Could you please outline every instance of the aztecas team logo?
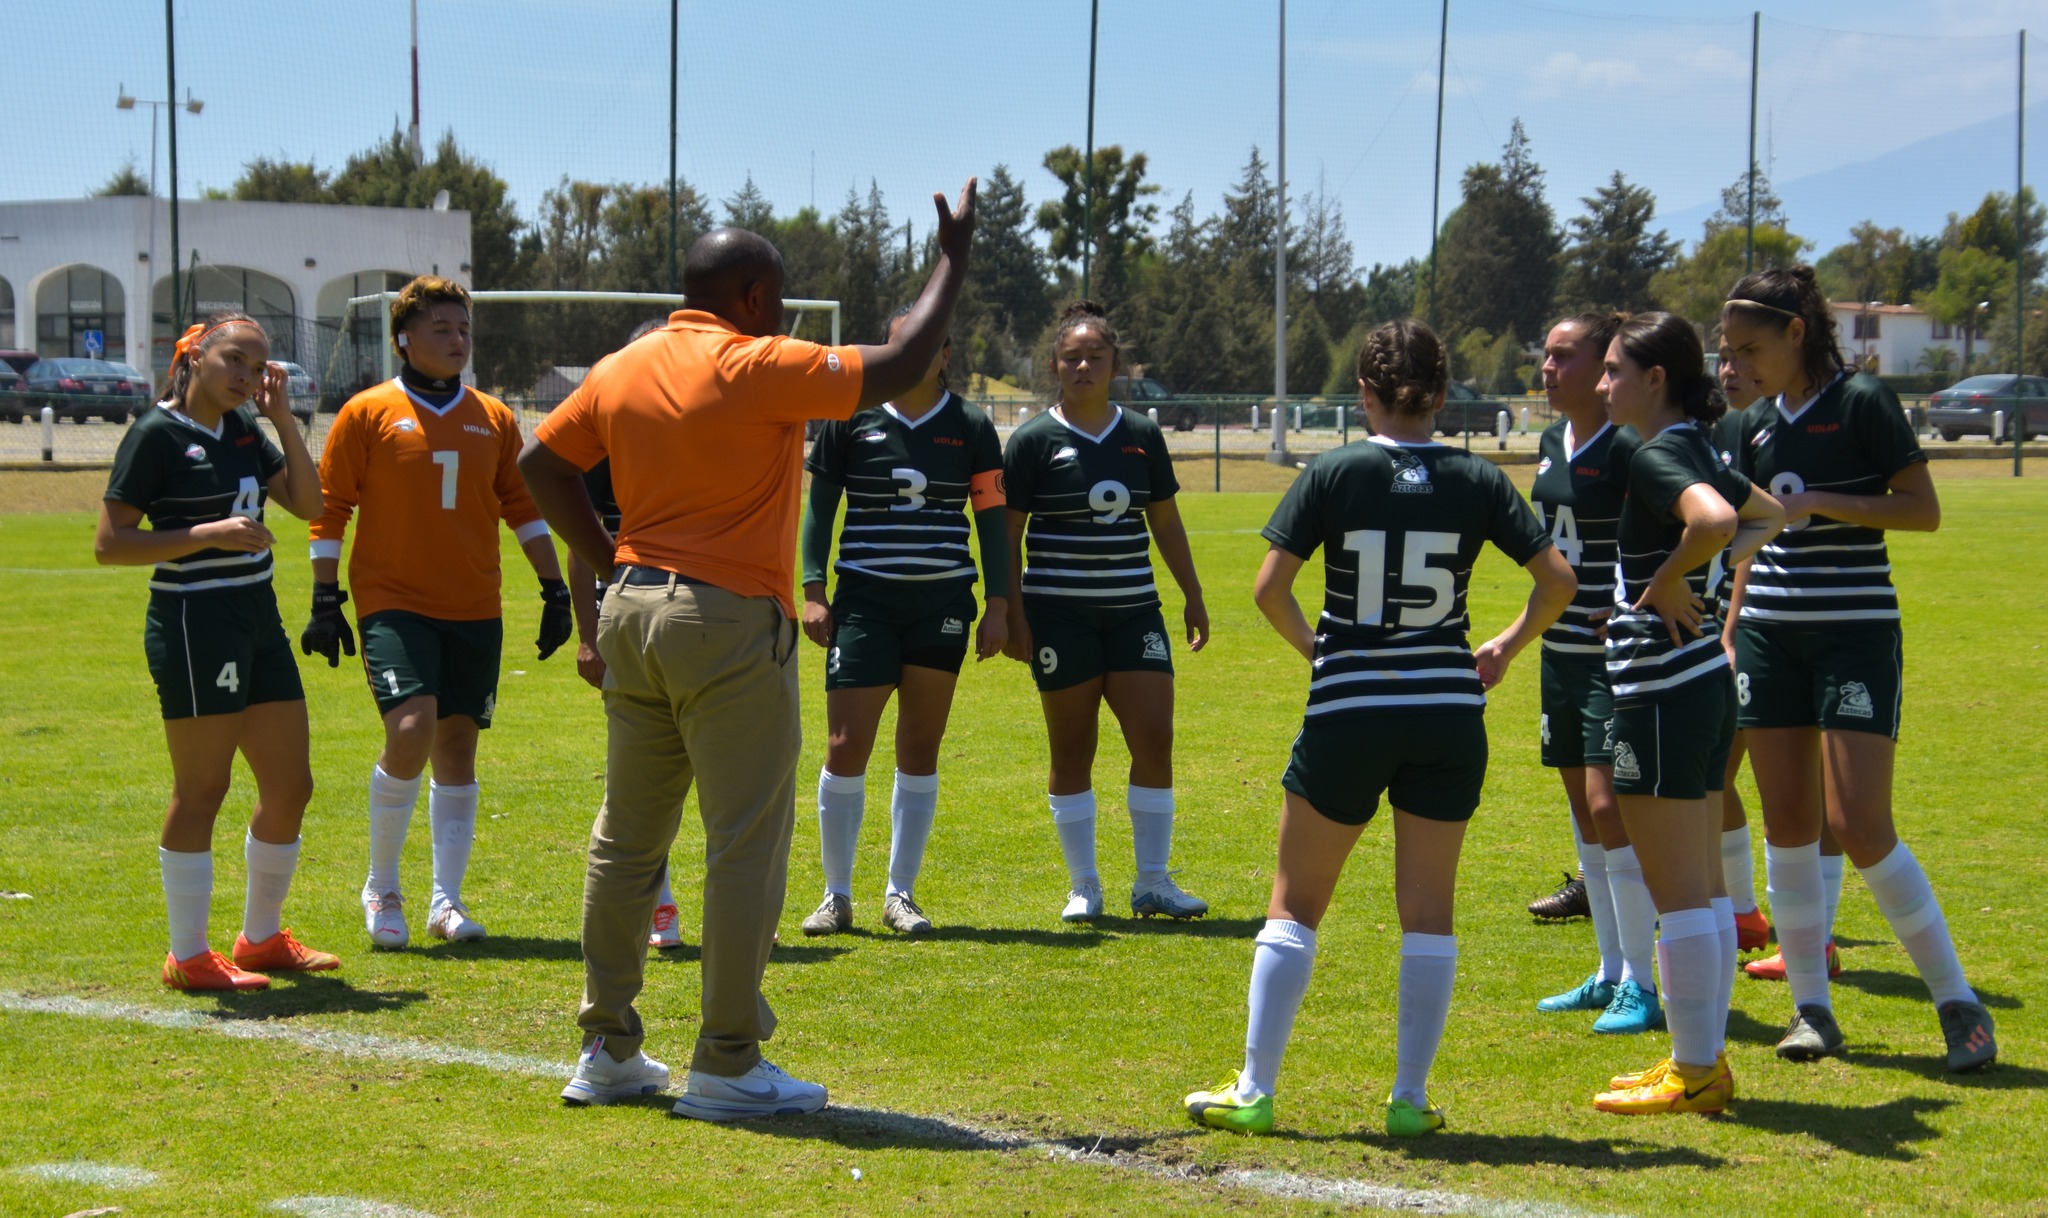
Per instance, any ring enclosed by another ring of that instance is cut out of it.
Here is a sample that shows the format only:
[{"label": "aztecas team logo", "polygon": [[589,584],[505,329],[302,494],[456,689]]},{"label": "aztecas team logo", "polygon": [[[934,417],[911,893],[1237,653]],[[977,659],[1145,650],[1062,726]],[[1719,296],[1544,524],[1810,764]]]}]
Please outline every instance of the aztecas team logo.
[{"label": "aztecas team logo", "polygon": [[1433,493],[1433,486],[1430,482],[1428,470],[1419,459],[1405,452],[1394,452],[1393,457],[1395,471],[1391,489],[1397,493]]},{"label": "aztecas team logo", "polygon": [[1641,769],[1636,755],[1629,743],[1618,741],[1613,744],[1613,777],[1634,780],[1641,779]]},{"label": "aztecas team logo", "polygon": [[1839,715],[1869,719],[1874,718],[1874,706],[1872,696],[1863,682],[1851,681],[1841,684],[1837,711]]},{"label": "aztecas team logo", "polygon": [[1154,631],[1146,633],[1143,637],[1143,659],[1148,660],[1164,660],[1168,658],[1168,646],[1164,637],[1158,632]]}]

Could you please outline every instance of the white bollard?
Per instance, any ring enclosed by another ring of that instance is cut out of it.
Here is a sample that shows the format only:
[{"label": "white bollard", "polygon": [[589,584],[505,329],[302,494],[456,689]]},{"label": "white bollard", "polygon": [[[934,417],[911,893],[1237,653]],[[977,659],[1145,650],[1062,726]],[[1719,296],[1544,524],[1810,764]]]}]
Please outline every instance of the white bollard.
[{"label": "white bollard", "polygon": [[1507,442],[1510,423],[1510,414],[1505,408],[1498,412],[1496,423],[1496,435],[1499,450],[1505,451],[1507,447]]},{"label": "white bollard", "polygon": [[42,460],[46,462],[54,462],[54,436],[55,414],[51,406],[45,405],[41,408],[40,415],[42,438]]},{"label": "white bollard", "polygon": [[1017,418],[1019,426],[1028,421],[1032,413],[1030,406],[1019,407]]},{"label": "white bollard", "polygon": [[1528,434],[1530,429],[1530,412],[1529,407],[1525,406],[1521,408],[1520,417],[1520,432],[1524,435]]},{"label": "white bollard", "polygon": [[1258,404],[1254,403],[1251,407],[1250,428],[1255,434],[1260,428],[1260,413]]},{"label": "white bollard", "polygon": [[[2003,443],[2005,439],[2007,412],[2001,411],[1994,411],[1992,434],[1991,438],[1993,443]],[[45,408],[45,414],[47,418],[49,408]]]},{"label": "white bollard", "polygon": [[1147,410],[1148,419],[1156,425],[1159,419],[1159,413],[1157,407],[1152,407]]},{"label": "white bollard", "polygon": [[1299,405],[1294,405],[1292,413],[1292,430],[1297,433],[1301,432],[1303,428],[1303,422],[1302,407]]}]

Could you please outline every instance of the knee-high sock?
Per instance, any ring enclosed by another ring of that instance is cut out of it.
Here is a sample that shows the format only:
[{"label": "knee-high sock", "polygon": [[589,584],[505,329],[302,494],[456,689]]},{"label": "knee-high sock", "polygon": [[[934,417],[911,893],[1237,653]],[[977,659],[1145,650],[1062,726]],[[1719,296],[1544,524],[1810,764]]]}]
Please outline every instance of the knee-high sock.
[{"label": "knee-high sock", "polygon": [[1397,1056],[1392,1098],[1423,1107],[1427,1104],[1427,1078],[1442,1039],[1454,986],[1457,949],[1456,936],[1403,933],[1398,1003]]},{"label": "knee-high sock", "polygon": [[1722,944],[1714,912],[1708,907],[1662,913],[1659,955],[1662,967],[1662,1003],[1670,1030],[1673,1060],[1684,1065],[1707,1066],[1715,1062],[1717,1028],[1724,1020],[1714,1008],[1721,989]]},{"label": "knee-high sock", "polygon": [[212,859],[210,851],[177,852],[159,847],[161,881],[165,896],[169,931],[169,947],[174,958],[182,960],[208,950],[208,918],[212,885]]},{"label": "knee-high sock", "polygon": [[885,893],[912,893],[919,874],[936,813],[938,782],[936,773],[925,775],[906,774],[899,769],[895,773],[891,807],[892,827],[889,875]]},{"label": "knee-high sock", "polygon": [[430,908],[446,904],[461,906],[461,890],[473,848],[478,802],[479,784],[444,785],[433,781],[429,791],[429,815],[433,847],[432,860],[433,892]]},{"label": "knee-high sock", "polygon": [[1600,956],[1599,977],[1607,982],[1618,982],[1622,976],[1623,962],[1615,909],[1608,872],[1606,852],[1599,842],[1576,842],[1578,862],[1586,887],[1590,915]]},{"label": "knee-high sock", "polygon": [[291,843],[277,844],[262,842],[250,833],[245,835],[245,859],[247,871],[243,936],[252,944],[260,943],[280,933],[282,906],[288,895],[300,852],[300,840],[296,838]]},{"label": "knee-high sock", "polygon": [[1822,853],[1819,860],[1825,915],[1826,938],[1833,939],[1834,932],[1846,870],[1846,860],[1844,855],[1829,855]]},{"label": "knee-high sock", "polygon": [[1823,954],[1827,931],[1818,841],[1797,847],[1780,847],[1766,843],[1766,866],[1768,893],[1788,982],[1795,1006],[1816,1005],[1832,1008]]},{"label": "knee-high sock", "polygon": [[1623,957],[1623,979],[1631,979],[1644,989],[1654,992],[1657,987],[1653,975],[1654,948],[1656,933],[1657,911],[1644,883],[1638,858],[1632,846],[1606,852],[1607,874],[1616,912],[1616,928]]},{"label": "knee-high sock", "polygon": [[1745,914],[1754,912],[1757,908],[1754,885],[1754,861],[1751,832],[1746,824],[1739,828],[1722,832],[1721,839],[1721,856],[1724,881],[1734,911]]},{"label": "knee-high sock", "polygon": [[1953,1001],[1977,1002],[1977,997],[1965,979],[1943,912],[1917,859],[1902,841],[1885,858],[1868,869],[1858,869],[1898,939],[1910,955],[1937,1005]]},{"label": "knee-high sock", "polygon": [[1725,1051],[1727,1026],[1739,953],[1733,899],[1728,897],[1714,897],[1710,902],[1720,941],[1720,959],[1719,988],[1715,1008],[1718,1014],[1715,1029],[1714,1048],[1717,1053]]},{"label": "knee-high sock", "polygon": [[669,863],[665,860],[662,870],[660,882],[660,890],[656,905],[676,905],[671,884]]},{"label": "knee-high sock", "polygon": [[1297,1013],[1312,976],[1316,945],[1316,932],[1293,921],[1269,919],[1256,939],[1249,995],[1245,1064],[1238,1081],[1238,1096],[1247,1100],[1258,1094],[1274,1095],[1281,1064]]},{"label": "knee-high sock", "polygon": [[822,862],[827,891],[852,899],[851,882],[855,851],[864,812],[865,775],[840,776],[821,768],[817,788],[817,800]]},{"label": "knee-high sock", "polygon": [[1048,795],[1048,801],[1072,885],[1078,888],[1082,882],[1099,878],[1096,854],[1096,829],[1097,811],[1094,793],[1091,789],[1068,795]]},{"label": "knee-high sock", "polygon": [[1132,784],[1127,787],[1127,806],[1133,829],[1134,851],[1138,878],[1141,882],[1165,877],[1169,866],[1173,834],[1175,807],[1174,792],[1172,787],[1155,788]]},{"label": "knee-high sock", "polygon": [[370,866],[364,892],[374,895],[402,892],[400,881],[400,859],[422,780],[418,775],[408,780],[392,777],[379,766],[374,766],[369,785]]}]

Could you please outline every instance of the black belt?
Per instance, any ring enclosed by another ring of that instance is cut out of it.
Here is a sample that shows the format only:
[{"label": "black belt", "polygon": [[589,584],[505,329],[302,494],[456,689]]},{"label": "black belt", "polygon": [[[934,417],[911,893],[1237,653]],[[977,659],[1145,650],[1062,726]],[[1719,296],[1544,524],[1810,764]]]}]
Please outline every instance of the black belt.
[{"label": "black belt", "polygon": [[615,583],[631,586],[666,586],[671,583],[692,584],[707,582],[689,576],[653,567],[634,565],[621,565],[616,568]]}]

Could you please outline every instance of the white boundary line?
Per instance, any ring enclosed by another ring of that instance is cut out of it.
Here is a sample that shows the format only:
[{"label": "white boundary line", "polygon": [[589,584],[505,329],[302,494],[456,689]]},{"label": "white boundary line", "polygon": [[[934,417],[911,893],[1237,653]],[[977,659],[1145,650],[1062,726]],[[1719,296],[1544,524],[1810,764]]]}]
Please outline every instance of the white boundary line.
[{"label": "white boundary line", "polygon": [[[1588,1212],[1556,1203],[1506,1201],[1452,1192],[1372,1184],[1361,1180],[1335,1179],[1271,1170],[1231,1170],[1214,1174],[1168,1168],[1137,1155],[1088,1151],[1067,1144],[943,1119],[847,1105],[828,1106],[819,1116],[849,1128],[863,1128],[968,1150],[1004,1153],[1041,1151],[1051,1160],[1130,1170],[1168,1180],[1204,1181],[1280,1198],[1427,1215],[1474,1214],[1477,1218],[1593,1218]],[[563,1079],[573,1068],[567,1061],[414,1040],[300,1027],[277,1021],[219,1018],[200,1011],[160,1008],[67,996],[40,997],[0,990],[0,1012],[129,1022],[175,1031],[193,1031],[247,1040],[282,1042],[317,1051],[360,1059],[465,1065],[503,1074]],[[405,1216],[418,1212],[352,1198],[297,1197],[277,1206],[322,1218],[347,1214]],[[332,1205],[378,1204],[377,1210],[323,1208]]]}]

